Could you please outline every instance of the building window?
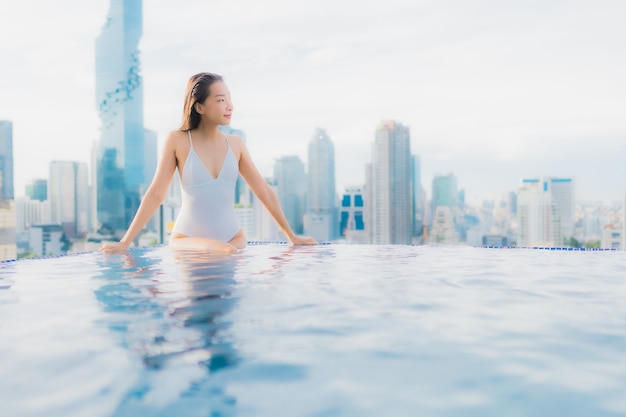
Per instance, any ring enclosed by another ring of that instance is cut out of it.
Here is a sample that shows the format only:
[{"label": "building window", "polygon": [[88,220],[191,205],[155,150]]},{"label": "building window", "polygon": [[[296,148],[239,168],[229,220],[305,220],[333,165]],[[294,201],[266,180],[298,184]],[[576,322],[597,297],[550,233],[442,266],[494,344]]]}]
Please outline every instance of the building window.
[{"label": "building window", "polygon": [[341,236],[345,236],[345,231],[347,230],[348,226],[349,212],[345,211],[342,211],[341,214],[340,230],[340,234]]},{"label": "building window", "polygon": [[354,215],[355,221],[355,229],[358,230],[362,230],[366,229],[364,227],[363,215],[362,212],[355,212],[355,217]]}]

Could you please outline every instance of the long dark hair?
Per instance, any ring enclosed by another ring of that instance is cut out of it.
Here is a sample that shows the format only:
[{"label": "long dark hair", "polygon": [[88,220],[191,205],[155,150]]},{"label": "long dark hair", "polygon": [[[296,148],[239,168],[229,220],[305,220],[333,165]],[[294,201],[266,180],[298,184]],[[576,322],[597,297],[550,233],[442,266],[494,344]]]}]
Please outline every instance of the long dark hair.
[{"label": "long dark hair", "polygon": [[200,121],[200,117],[195,108],[195,103],[203,103],[210,94],[210,86],[216,82],[223,81],[222,76],[214,73],[202,72],[192,76],[188,82],[186,91],[181,128],[178,130],[187,131],[198,127]]}]

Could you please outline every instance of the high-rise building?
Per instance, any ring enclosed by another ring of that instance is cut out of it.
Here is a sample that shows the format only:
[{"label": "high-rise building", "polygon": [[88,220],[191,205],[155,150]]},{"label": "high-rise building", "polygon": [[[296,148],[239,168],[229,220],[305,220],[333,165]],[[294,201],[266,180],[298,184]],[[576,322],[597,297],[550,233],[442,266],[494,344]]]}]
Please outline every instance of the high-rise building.
[{"label": "high-rise building", "polygon": [[[145,181],[143,186],[140,190],[140,195],[144,194],[151,182],[155,174],[158,162],[158,137],[156,132],[148,129],[144,129],[144,177]],[[155,232],[157,231],[157,223],[159,219],[159,214],[155,213],[145,226],[145,229]]]},{"label": "high-rise building", "polygon": [[[276,241],[280,239],[280,234],[276,224],[267,210],[256,198],[253,194],[252,198],[252,202],[255,218],[255,234],[248,237],[259,241]],[[274,192],[278,194],[278,189],[275,180],[270,178],[266,178],[266,181],[273,190]]]},{"label": "high-rise building", "polygon": [[364,204],[364,196],[362,187],[347,187],[341,199],[340,210],[340,235],[350,242],[359,243],[368,243],[365,227]]},{"label": "high-rise building", "polygon": [[458,199],[459,195],[457,185],[457,180],[454,174],[451,173],[446,175],[442,175],[438,174],[434,176],[432,182],[431,215],[430,223],[432,223],[438,206],[449,207],[455,224],[458,216]]},{"label": "high-rise building", "polygon": [[512,215],[516,215],[517,213],[517,193],[513,191],[508,194],[508,199],[507,204],[509,211]]},{"label": "high-rise building", "polygon": [[298,156],[283,156],[275,161],[274,168],[274,179],[277,189],[277,195],[284,213],[294,233],[299,234],[303,234],[303,224],[306,184],[305,166]]},{"label": "high-rise building", "polygon": [[417,155],[412,155],[411,164],[412,162],[412,196],[413,218],[413,235],[418,236],[422,235],[425,218],[425,193],[421,183],[421,158]]},{"label": "high-rise building", "polygon": [[52,161],[50,164],[50,177],[49,195],[51,215],[51,221],[62,226],[64,232],[68,238],[84,237],[88,231],[89,199],[88,172],[87,164],[82,162],[68,161]]},{"label": "high-rise building", "polygon": [[547,178],[540,181],[530,180],[524,180],[518,194],[517,202],[518,216],[518,233],[517,246],[527,247],[532,246],[557,247],[563,245],[563,238],[559,213],[553,198],[551,188],[553,183]]},{"label": "high-rise building", "polygon": [[559,213],[563,237],[569,239],[574,235],[575,218],[574,214],[575,210],[575,184],[573,179],[569,178],[556,178],[550,178],[551,184],[551,191],[556,208]]},{"label": "high-rise building", "polygon": [[574,235],[575,184],[573,179],[569,178],[547,177],[541,178],[528,178],[522,180],[522,184],[537,184],[547,189],[550,193],[552,197],[552,202],[555,206],[557,215],[561,226],[561,231],[563,238],[568,239]]},{"label": "high-rise building", "polygon": [[14,200],[5,200],[0,203],[0,260],[9,260],[17,258],[16,231],[16,221],[15,204]]},{"label": "high-rise building", "polygon": [[12,121],[0,121],[0,188],[0,200],[14,200],[14,181],[13,158],[13,140]]},{"label": "high-rise building", "polygon": [[14,200],[13,155],[13,141],[12,122],[8,121],[0,121],[0,259],[15,259],[17,250],[16,247],[16,220]]},{"label": "high-rise building", "polygon": [[145,191],[149,185],[155,174],[158,162],[158,136],[156,132],[148,129],[144,129],[144,170],[143,175]]},{"label": "high-rise building", "polygon": [[600,245],[601,248],[614,249],[623,249],[622,243],[623,239],[622,233],[624,228],[620,225],[611,223],[604,226],[603,228]]},{"label": "high-rise building", "polygon": [[432,226],[428,241],[431,244],[454,244],[458,243],[458,234],[455,227],[456,225],[452,208],[448,206],[440,205],[436,207],[436,208],[433,218]]},{"label": "high-rise building", "polygon": [[367,227],[370,237],[370,242],[377,244],[410,244],[413,228],[412,192],[411,187],[411,161],[409,128],[391,120],[381,122],[377,129],[372,150],[372,162],[366,166],[366,193],[368,201]]},{"label": "high-rise building", "polygon": [[48,193],[47,191],[48,183],[46,179],[33,179],[28,185],[27,183],[25,193],[32,201],[38,201],[42,202],[48,200]]},{"label": "high-rise building", "polygon": [[30,229],[33,225],[42,224],[47,224],[51,223],[50,214],[50,206],[48,200],[41,201],[27,197],[18,197],[15,201],[16,231],[16,243],[18,247],[18,251],[24,252],[29,250],[29,237]]},{"label": "high-rise building", "polygon": [[306,205],[306,213],[304,219],[304,233],[319,241],[332,241],[339,235],[339,226],[336,200],[334,146],[324,129],[318,129],[309,143],[308,152],[308,163]]},{"label": "high-rise building", "polygon": [[30,250],[35,254],[39,256],[50,256],[59,255],[67,252],[70,246],[69,241],[66,236],[61,225],[57,224],[39,224],[37,225],[33,225],[29,230],[29,236]]},{"label": "high-rise building", "polygon": [[110,0],[110,9],[105,23],[96,41],[96,57],[95,61],[96,79],[96,106],[101,122],[101,135],[96,157],[97,162],[95,186],[97,197],[96,209],[98,222],[101,229],[113,232],[122,232],[127,228],[138,207],[142,194],[150,180],[145,178],[143,106],[143,88],[138,47],[142,33],[142,0]]}]

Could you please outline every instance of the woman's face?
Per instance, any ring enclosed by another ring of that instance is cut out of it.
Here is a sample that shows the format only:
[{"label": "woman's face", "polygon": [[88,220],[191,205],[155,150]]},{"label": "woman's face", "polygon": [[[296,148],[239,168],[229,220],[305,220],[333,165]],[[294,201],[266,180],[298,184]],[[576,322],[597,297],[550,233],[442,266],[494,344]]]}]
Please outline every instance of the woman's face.
[{"label": "woman's face", "polygon": [[197,108],[198,113],[203,117],[214,123],[221,125],[226,125],[230,124],[233,108],[229,89],[223,81],[217,81],[210,85],[209,92],[209,96]]}]

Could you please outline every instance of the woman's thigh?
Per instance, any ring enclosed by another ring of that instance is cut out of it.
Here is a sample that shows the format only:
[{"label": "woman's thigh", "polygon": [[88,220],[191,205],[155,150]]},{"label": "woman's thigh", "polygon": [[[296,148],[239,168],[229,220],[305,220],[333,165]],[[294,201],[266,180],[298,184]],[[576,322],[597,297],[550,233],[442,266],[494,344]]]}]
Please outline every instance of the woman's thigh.
[{"label": "woman's thigh", "polygon": [[241,228],[237,233],[228,243],[239,249],[244,249],[247,245],[247,240],[244,232]]},{"label": "woman's thigh", "polygon": [[177,249],[196,250],[209,252],[228,253],[237,253],[239,248],[233,244],[220,241],[196,237],[190,237],[178,234],[172,236],[169,241],[169,246]]}]

